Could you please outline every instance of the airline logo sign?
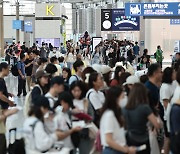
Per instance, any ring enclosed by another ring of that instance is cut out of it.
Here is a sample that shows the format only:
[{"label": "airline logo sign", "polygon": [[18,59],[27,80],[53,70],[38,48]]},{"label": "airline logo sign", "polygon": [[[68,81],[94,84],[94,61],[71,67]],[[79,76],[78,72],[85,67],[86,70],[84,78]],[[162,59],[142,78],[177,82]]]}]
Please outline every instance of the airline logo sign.
[{"label": "airline logo sign", "polygon": [[55,5],[55,3],[51,3],[47,4],[43,3],[45,4],[36,4],[35,13],[35,17],[61,17],[61,8],[60,4],[56,3]]}]

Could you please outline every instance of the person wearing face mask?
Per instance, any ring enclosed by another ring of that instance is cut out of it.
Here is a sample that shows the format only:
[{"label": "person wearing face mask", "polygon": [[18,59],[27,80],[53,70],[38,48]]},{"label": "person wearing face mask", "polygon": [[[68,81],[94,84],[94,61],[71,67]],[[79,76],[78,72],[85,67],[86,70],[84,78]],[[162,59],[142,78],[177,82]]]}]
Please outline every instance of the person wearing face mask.
[{"label": "person wearing face mask", "polygon": [[82,73],[84,69],[84,64],[81,60],[77,60],[73,65],[73,67],[75,71],[75,75],[72,75],[69,80],[69,85],[70,85],[75,81],[82,80]]},{"label": "person wearing face mask", "polygon": [[23,127],[24,136],[25,140],[25,144],[26,154],[31,154],[36,152],[43,153],[47,152],[56,151],[55,147],[54,146],[56,141],[64,139],[67,136],[71,133],[71,131],[63,132],[58,130],[53,133],[49,134],[46,130],[44,124],[44,118],[45,118],[50,115],[50,109],[49,102],[47,98],[43,96],[40,96],[36,101],[35,105],[31,106],[31,108],[29,112],[29,116],[25,121]]},{"label": "person wearing face mask", "polygon": [[111,87],[107,92],[106,98],[102,110],[102,114],[100,122],[100,129],[101,139],[101,143],[104,148],[102,153],[105,154],[126,154],[124,153],[131,154],[135,154],[136,152],[136,148],[134,147],[128,147],[126,142],[124,124],[125,126],[121,111],[120,105],[122,100],[124,96],[123,89],[120,87]]}]

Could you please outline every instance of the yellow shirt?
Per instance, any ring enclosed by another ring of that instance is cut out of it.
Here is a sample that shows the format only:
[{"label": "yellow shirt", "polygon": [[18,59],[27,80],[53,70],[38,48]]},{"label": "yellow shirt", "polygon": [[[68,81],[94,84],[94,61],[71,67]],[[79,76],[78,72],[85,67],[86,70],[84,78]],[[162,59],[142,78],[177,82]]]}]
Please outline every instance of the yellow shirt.
[{"label": "yellow shirt", "polygon": [[[5,134],[6,130],[4,121],[0,121],[0,134]],[[2,110],[0,108],[0,117],[2,114]]]}]

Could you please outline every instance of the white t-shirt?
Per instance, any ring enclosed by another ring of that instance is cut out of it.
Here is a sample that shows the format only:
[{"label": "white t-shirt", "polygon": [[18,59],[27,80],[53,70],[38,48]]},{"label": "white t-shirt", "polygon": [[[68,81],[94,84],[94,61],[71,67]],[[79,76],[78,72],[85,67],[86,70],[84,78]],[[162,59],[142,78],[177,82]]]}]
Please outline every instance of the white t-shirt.
[{"label": "white t-shirt", "polygon": [[112,133],[113,139],[118,144],[122,146],[125,146],[126,145],[125,132],[124,128],[120,126],[115,116],[113,111],[111,110],[106,110],[103,114],[103,115],[100,121],[100,128],[101,140],[101,144],[105,147],[109,147],[109,146],[106,141],[106,134],[111,133]]},{"label": "white t-shirt", "polygon": [[162,83],[160,90],[160,101],[164,108],[164,120],[167,120],[166,116],[167,116],[166,110],[164,106],[163,101],[165,99],[171,100],[172,97],[175,89],[174,88],[173,84]]},{"label": "white t-shirt", "polygon": [[[56,131],[57,129],[63,131],[64,131],[64,132],[69,130],[69,128],[67,124],[68,123],[70,127],[71,125],[72,127],[71,122],[67,113],[59,112],[58,113],[55,117],[54,120]],[[57,145],[60,144],[64,146],[65,147],[69,147],[67,148],[73,149],[73,145],[71,140],[71,136],[66,137],[64,140],[62,140],[56,143]]]},{"label": "white t-shirt", "polygon": [[35,124],[34,130],[33,131],[32,125],[34,125],[35,121],[39,120],[36,117],[30,117],[26,119],[23,126],[24,135],[26,146],[26,150],[32,150],[45,151],[51,148],[58,139],[55,133],[51,134],[48,134],[45,129],[44,125],[40,120]]},{"label": "white t-shirt", "polygon": [[50,51],[49,56],[49,58],[55,57],[58,58],[61,56],[60,51]]},{"label": "white t-shirt", "polygon": [[59,98],[52,96],[49,92],[47,93],[46,93],[45,97],[47,97],[49,101],[50,107],[53,108],[56,101],[57,103],[58,99]]},{"label": "white t-shirt", "polygon": [[105,101],[105,97],[103,93],[104,92],[99,91],[95,91],[95,89],[91,89],[87,92],[86,97],[89,101],[90,99],[90,101],[93,106],[95,110],[101,109]]},{"label": "white t-shirt", "polygon": [[80,110],[85,110],[84,101],[83,99],[81,100],[74,99],[73,101],[73,105]]},{"label": "white t-shirt", "polygon": [[67,56],[67,58],[66,62],[70,62],[71,63],[75,62],[75,56],[71,53],[70,52]]},{"label": "white t-shirt", "polygon": [[60,65],[56,64],[55,65],[57,69],[57,73],[56,71],[55,76],[60,76],[62,73],[62,69]]}]

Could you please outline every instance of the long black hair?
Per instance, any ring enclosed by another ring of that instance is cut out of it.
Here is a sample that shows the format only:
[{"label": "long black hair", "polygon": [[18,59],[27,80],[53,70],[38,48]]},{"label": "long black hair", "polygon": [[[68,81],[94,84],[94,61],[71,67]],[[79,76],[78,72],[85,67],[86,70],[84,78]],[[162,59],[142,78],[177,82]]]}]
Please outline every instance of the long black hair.
[{"label": "long black hair", "polygon": [[115,78],[119,83],[119,72],[122,72],[123,69],[125,73],[125,69],[121,66],[117,66],[115,70],[114,80]]},{"label": "long black hair", "polygon": [[111,87],[107,92],[105,101],[104,105],[102,109],[101,115],[103,115],[104,112],[109,109],[113,111],[116,118],[118,122],[121,127],[124,126],[124,121],[122,117],[121,109],[118,104],[118,102],[117,102],[120,95],[122,94],[123,90],[120,86],[113,86],[115,87]]},{"label": "long black hair", "polygon": [[44,122],[43,118],[43,114],[40,108],[42,107],[36,105],[32,105],[31,104],[30,109],[28,113],[28,116],[32,116],[33,115],[38,119],[43,122]]}]

